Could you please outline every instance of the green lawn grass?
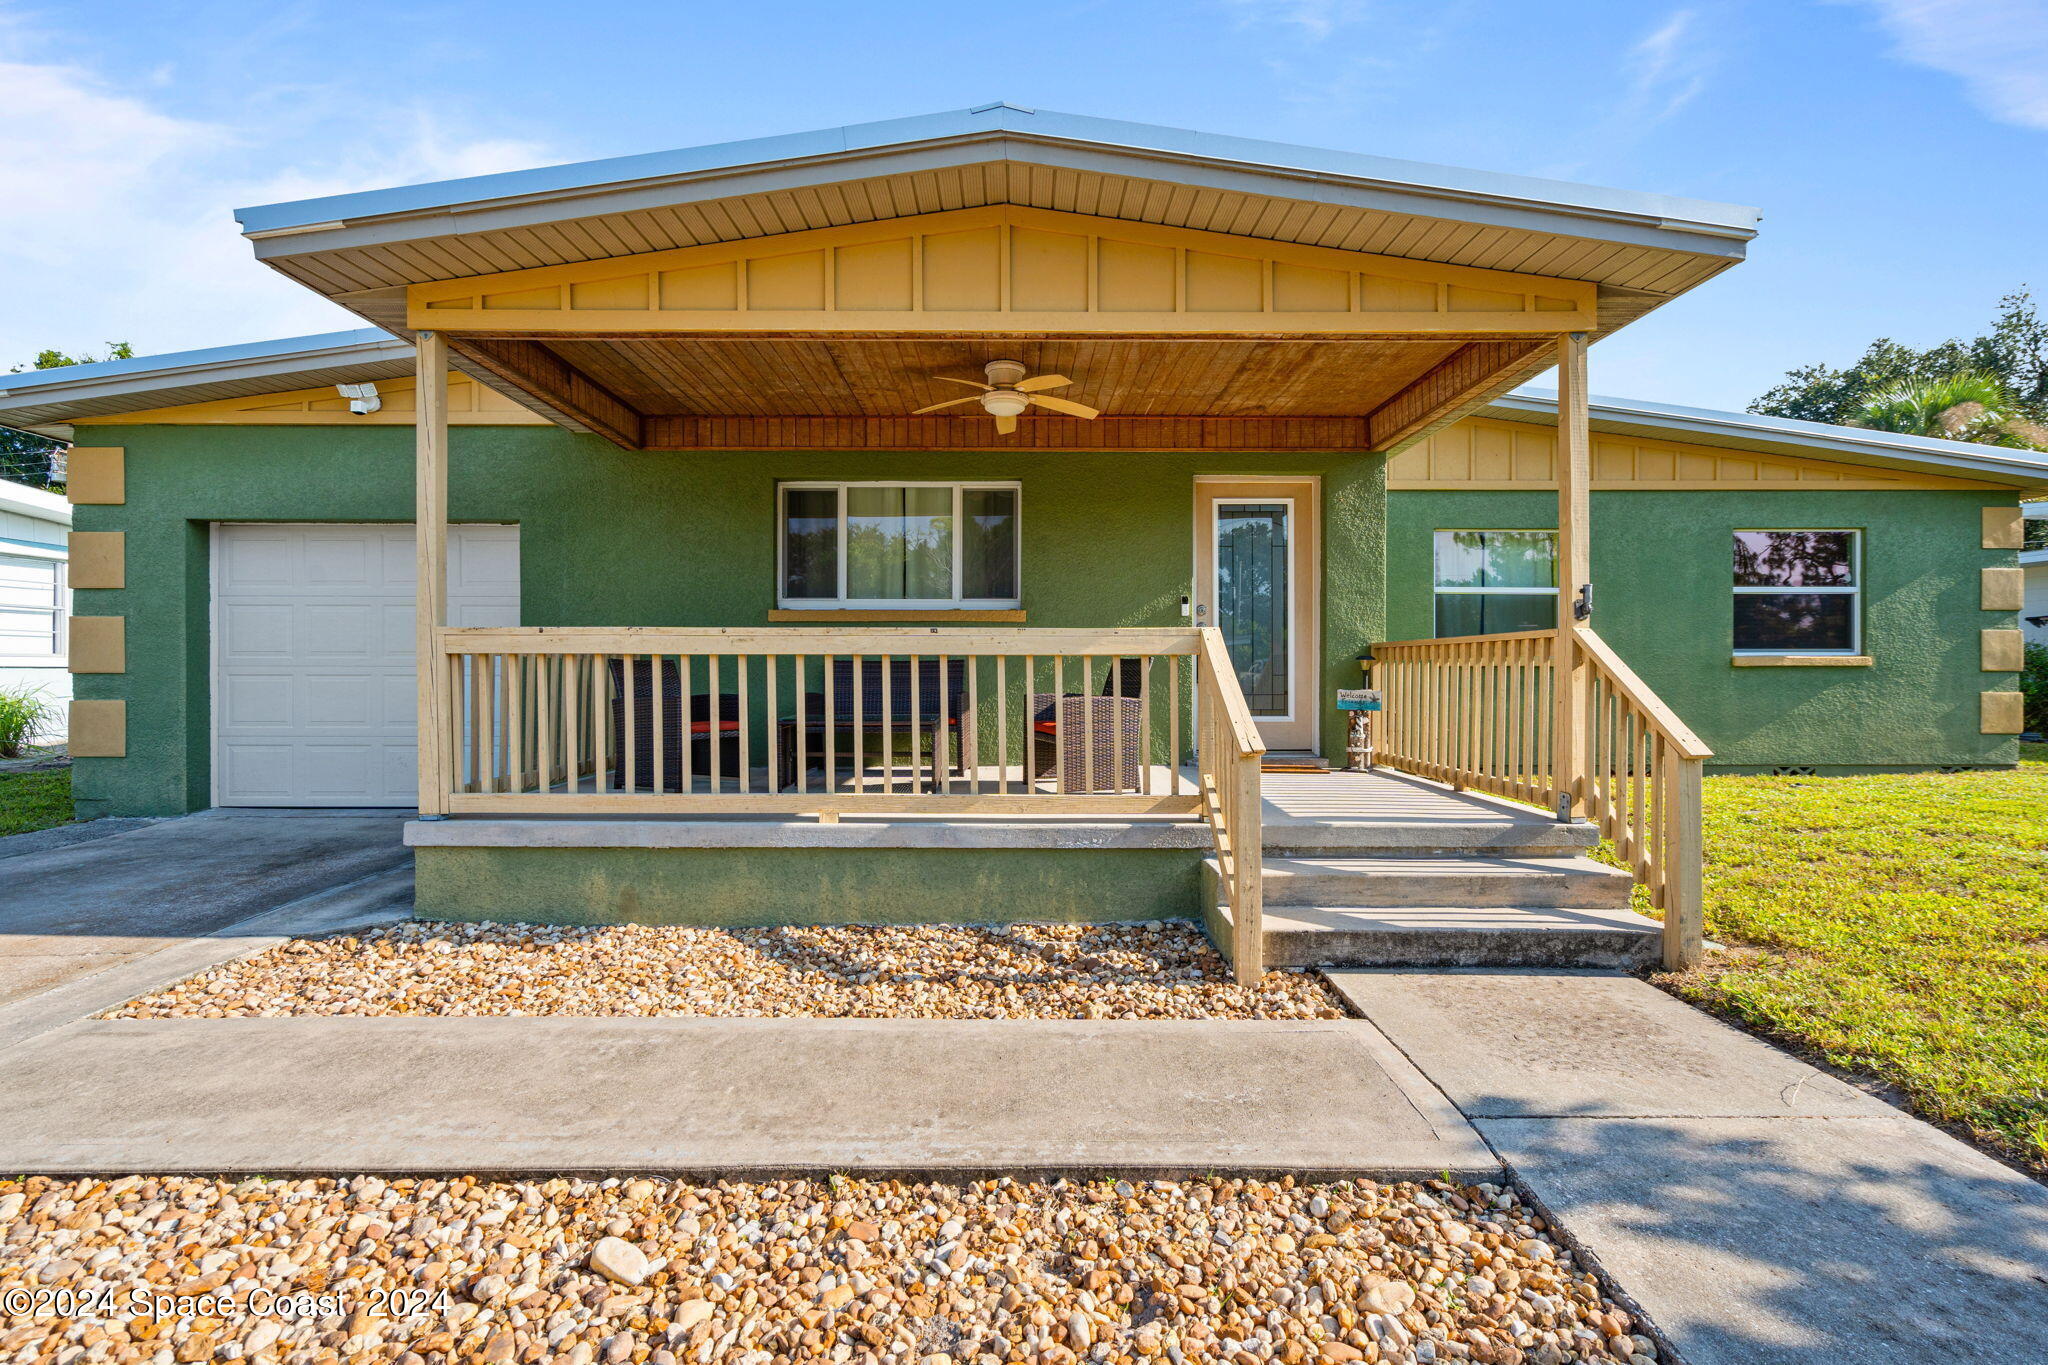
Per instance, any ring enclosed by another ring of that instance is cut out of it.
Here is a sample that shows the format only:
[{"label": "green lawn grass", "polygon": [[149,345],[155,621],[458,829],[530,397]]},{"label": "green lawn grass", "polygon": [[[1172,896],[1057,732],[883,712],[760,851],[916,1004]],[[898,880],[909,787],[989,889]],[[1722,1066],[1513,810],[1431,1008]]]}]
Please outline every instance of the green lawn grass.
[{"label": "green lawn grass", "polygon": [[2018,770],[1827,778],[1723,776],[1704,784],[1707,936],[1732,948],[1691,973],[1657,978],[1680,996],[1787,1041],[1833,1064],[1893,1083],[1924,1116],[1973,1131],[1982,1142],[2048,1170],[2048,745],[2024,745]]},{"label": "green lawn grass", "polygon": [[0,775],[0,836],[24,833],[71,822],[74,817],[69,770]]}]

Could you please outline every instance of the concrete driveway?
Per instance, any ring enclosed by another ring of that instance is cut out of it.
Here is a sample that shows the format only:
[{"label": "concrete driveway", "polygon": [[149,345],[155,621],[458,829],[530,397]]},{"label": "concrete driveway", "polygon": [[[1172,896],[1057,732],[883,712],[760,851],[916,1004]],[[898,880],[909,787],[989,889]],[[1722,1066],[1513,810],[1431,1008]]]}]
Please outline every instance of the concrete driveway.
[{"label": "concrete driveway", "polygon": [[109,836],[11,855],[0,839],[0,1006],[156,951],[180,939],[210,934],[243,919],[363,877],[404,866],[411,858],[400,837],[406,811],[237,811],[216,811],[140,825]]}]

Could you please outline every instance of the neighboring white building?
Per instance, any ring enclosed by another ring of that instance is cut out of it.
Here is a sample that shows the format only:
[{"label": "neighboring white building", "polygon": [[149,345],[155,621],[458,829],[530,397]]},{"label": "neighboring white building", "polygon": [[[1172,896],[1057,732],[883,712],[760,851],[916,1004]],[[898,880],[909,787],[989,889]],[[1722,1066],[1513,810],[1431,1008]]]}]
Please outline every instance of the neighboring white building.
[{"label": "neighboring white building", "polygon": [[0,689],[30,684],[60,703],[54,729],[37,736],[43,743],[62,737],[64,706],[72,692],[67,663],[70,593],[67,581],[68,537],[73,511],[64,496],[0,479]]}]

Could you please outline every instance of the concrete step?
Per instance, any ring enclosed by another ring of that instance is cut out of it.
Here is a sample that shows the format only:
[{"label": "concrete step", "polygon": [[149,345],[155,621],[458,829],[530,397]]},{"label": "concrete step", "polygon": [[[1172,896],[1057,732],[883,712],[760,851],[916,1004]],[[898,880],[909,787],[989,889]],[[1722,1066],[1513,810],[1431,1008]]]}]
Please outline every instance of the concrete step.
[{"label": "concrete step", "polygon": [[1498,819],[1357,822],[1353,823],[1267,823],[1261,832],[1265,857],[1369,856],[1408,857],[1441,855],[1484,855],[1530,857],[1572,857],[1598,845],[1598,830],[1584,821],[1561,823],[1551,819],[1531,818],[1526,820]]},{"label": "concrete step", "polygon": [[1337,856],[1263,858],[1264,903],[1269,907],[1293,906],[1358,908],[1451,906],[1469,908],[1509,907],[1599,909],[1628,907],[1633,880],[1629,874],[1581,856],[1511,857],[1465,854],[1409,857]]},{"label": "concrete step", "polygon": [[1566,968],[1632,971],[1656,962],[1661,946],[1661,925],[1626,910],[1426,907],[1380,908],[1285,906],[1268,909],[1263,916],[1266,962],[1269,967],[1496,968]]}]

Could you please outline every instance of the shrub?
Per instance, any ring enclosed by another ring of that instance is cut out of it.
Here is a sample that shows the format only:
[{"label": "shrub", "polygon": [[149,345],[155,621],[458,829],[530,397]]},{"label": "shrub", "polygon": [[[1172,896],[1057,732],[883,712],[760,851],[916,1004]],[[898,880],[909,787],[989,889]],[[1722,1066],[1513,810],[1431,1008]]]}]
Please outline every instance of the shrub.
[{"label": "shrub", "polygon": [[2021,688],[2024,699],[2024,725],[2030,732],[2048,734],[2048,645],[2034,643],[2026,645],[2023,671],[2021,677]]},{"label": "shrub", "polygon": [[57,713],[57,706],[38,690],[25,686],[0,689],[0,758],[19,758],[27,744],[36,734],[44,730]]}]

